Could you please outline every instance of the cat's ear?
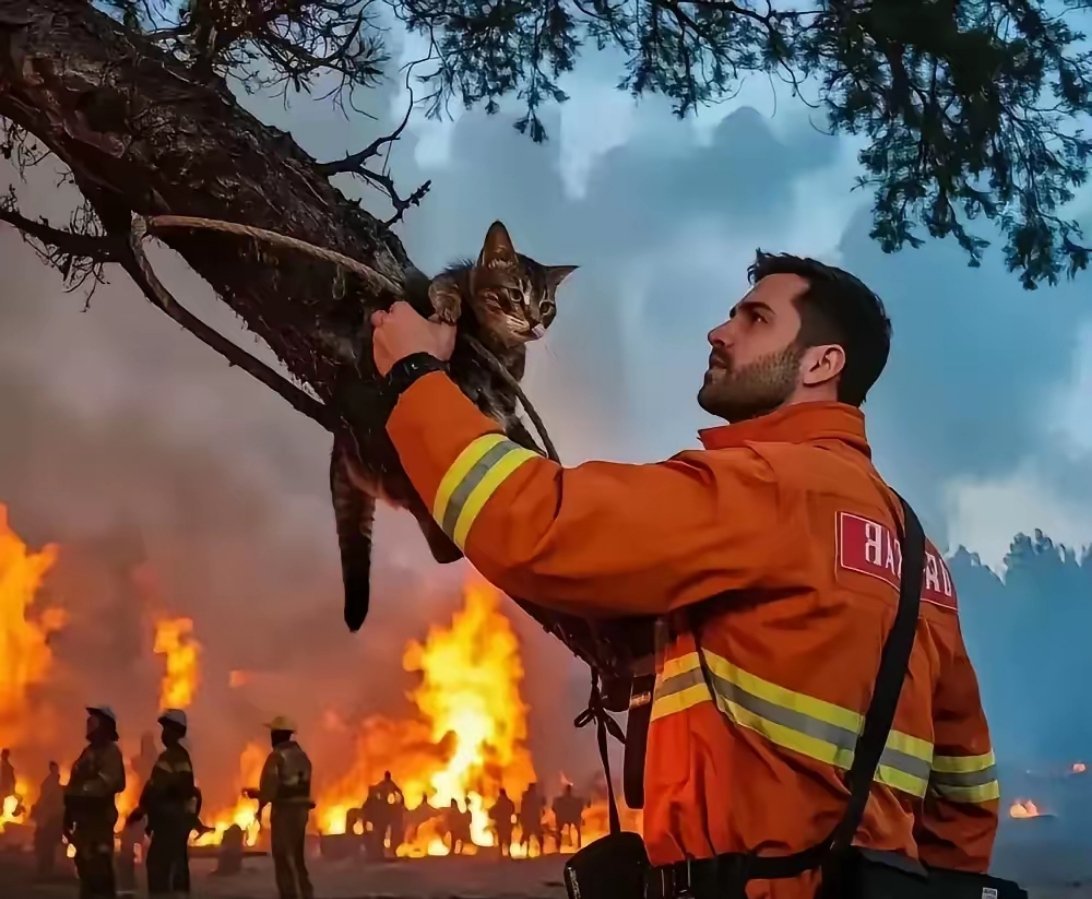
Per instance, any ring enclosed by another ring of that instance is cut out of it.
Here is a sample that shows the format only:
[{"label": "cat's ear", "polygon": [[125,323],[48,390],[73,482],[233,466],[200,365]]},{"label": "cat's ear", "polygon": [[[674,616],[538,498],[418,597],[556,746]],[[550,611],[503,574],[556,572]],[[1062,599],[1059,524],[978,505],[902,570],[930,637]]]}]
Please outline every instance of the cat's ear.
[{"label": "cat's ear", "polygon": [[482,249],[477,262],[477,267],[487,269],[492,268],[514,266],[518,264],[518,258],[507,229],[501,221],[495,221],[490,227],[486,235]]},{"label": "cat's ear", "polygon": [[546,280],[548,285],[551,290],[555,290],[569,274],[570,274],[579,268],[575,265],[565,265],[561,266],[545,266],[545,272]]}]

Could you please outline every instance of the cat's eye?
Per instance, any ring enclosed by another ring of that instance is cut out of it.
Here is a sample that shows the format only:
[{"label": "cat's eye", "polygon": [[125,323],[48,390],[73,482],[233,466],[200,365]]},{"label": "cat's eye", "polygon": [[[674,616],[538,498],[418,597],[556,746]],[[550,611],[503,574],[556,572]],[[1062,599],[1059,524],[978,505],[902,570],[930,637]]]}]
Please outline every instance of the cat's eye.
[{"label": "cat's eye", "polygon": [[555,303],[549,300],[545,300],[540,303],[540,312],[543,314],[550,314],[554,309]]}]

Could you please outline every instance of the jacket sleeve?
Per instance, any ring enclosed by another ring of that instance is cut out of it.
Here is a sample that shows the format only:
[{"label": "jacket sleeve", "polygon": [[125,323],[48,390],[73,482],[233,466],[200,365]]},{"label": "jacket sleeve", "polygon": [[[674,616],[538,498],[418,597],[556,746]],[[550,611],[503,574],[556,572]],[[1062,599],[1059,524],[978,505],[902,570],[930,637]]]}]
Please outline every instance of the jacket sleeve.
[{"label": "jacket sleeve", "polygon": [[935,750],[929,784],[916,834],[921,861],[931,866],[981,873],[988,870],[997,829],[1000,792],[988,726],[981,702],[977,680],[961,636],[956,628],[954,650],[941,673],[934,700],[934,738]]},{"label": "jacket sleeve", "polygon": [[81,794],[88,797],[109,798],[124,791],[126,782],[123,758],[119,749],[116,744],[111,743],[102,750],[98,760],[99,764],[95,777],[88,780],[83,786]]},{"label": "jacket sleeve", "polygon": [[444,373],[430,373],[403,392],[389,420],[387,429],[409,478],[437,522],[488,580],[512,595],[546,606],[587,616],[659,614],[728,590],[750,587],[770,568],[780,514],[778,486],[768,462],[747,447],[682,454],[665,462],[642,465],[591,462],[572,468],[562,467],[508,441],[495,422],[479,412]]},{"label": "jacket sleeve", "polygon": [[271,752],[267,757],[260,776],[259,789],[259,802],[266,804],[270,803],[277,799],[281,782],[281,758],[279,753]]}]

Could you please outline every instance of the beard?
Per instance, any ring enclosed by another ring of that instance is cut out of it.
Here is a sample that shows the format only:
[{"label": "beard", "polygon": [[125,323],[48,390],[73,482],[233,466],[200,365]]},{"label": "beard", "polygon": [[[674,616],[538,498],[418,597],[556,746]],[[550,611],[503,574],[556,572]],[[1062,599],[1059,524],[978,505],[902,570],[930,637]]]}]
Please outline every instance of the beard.
[{"label": "beard", "polygon": [[784,349],[759,358],[744,366],[737,368],[728,359],[724,368],[710,366],[697,398],[700,407],[707,412],[732,423],[751,419],[773,411],[785,403],[792,395],[797,385],[803,352],[794,342]]}]

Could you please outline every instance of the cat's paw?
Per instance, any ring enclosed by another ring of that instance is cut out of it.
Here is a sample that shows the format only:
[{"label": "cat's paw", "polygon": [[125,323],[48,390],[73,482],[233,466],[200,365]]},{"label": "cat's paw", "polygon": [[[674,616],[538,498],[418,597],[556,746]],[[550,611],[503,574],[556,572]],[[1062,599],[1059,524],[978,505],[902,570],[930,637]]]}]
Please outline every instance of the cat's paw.
[{"label": "cat's paw", "polygon": [[458,286],[453,279],[440,276],[430,282],[428,293],[430,302],[434,311],[433,318],[437,321],[452,325],[457,324],[461,314],[462,299]]}]

